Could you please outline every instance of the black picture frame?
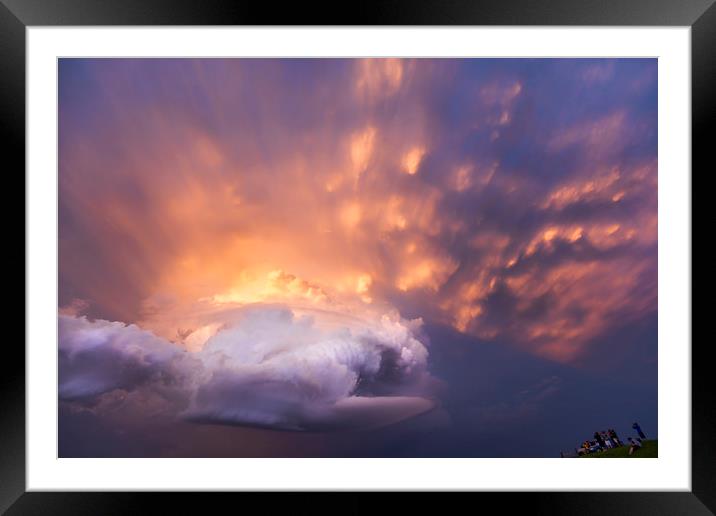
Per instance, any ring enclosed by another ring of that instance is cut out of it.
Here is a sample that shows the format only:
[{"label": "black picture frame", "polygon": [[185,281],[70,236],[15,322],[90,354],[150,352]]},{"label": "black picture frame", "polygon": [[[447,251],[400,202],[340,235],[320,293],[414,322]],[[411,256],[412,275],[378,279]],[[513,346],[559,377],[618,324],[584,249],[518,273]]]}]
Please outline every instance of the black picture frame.
[{"label": "black picture frame", "polygon": [[[707,150],[709,129],[716,119],[716,7],[713,0],[510,0],[494,1],[472,0],[389,0],[378,3],[330,4],[285,3],[279,6],[269,2],[160,0],[0,0],[0,128],[5,157],[7,182],[13,177],[17,182],[9,197],[24,198],[24,180],[19,179],[25,166],[25,30],[27,26],[94,25],[540,25],[665,26],[690,26],[692,59],[692,168],[713,169],[713,153]],[[40,514],[122,514],[147,512],[149,502],[160,502],[165,513],[209,512],[212,506],[226,503],[228,497],[256,497],[247,493],[213,495],[205,494],[95,493],[25,492],[25,352],[15,338],[4,343],[0,381],[0,511],[9,515]],[[713,514],[716,510],[716,416],[713,396],[708,388],[710,363],[706,359],[709,344],[702,342],[692,346],[692,492],[471,493],[463,502],[472,505],[498,502],[502,511],[523,508],[534,514]],[[280,501],[291,511],[315,513],[323,509],[354,513],[369,511],[383,504],[374,493],[351,493],[338,502],[323,503],[310,494],[296,493],[277,499],[275,492],[269,495],[272,508]],[[24,244],[22,258],[17,251],[6,254],[9,276],[18,277],[26,258]],[[19,233],[21,225],[14,223],[19,209],[4,203],[5,220]],[[427,510],[425,497],[419,493],[411,498]]]}]

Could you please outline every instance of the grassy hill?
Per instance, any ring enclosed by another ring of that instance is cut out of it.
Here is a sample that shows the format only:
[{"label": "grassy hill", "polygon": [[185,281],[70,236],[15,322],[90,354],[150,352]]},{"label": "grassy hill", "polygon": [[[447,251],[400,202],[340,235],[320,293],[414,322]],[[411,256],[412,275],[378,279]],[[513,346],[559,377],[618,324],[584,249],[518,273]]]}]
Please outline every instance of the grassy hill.
[{"label": "grassy hill", "polygon": [[627,445],[618,448],[614,448],[582,456],[582,458],[658,458],[658,440],[644,440],[642,448],[635,450],[632,456],[628,455],[629,446]]}]

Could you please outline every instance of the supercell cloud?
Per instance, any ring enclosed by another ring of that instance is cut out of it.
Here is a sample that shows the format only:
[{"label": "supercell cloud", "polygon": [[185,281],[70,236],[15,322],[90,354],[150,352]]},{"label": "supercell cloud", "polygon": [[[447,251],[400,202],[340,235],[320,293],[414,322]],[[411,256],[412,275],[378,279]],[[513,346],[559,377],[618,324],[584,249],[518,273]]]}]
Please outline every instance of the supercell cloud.
[{"label": "supercell cloud", "polygon": [[176,417],[203,423],[257,426],[289,430],[326,430],[367,428],[394,422],[426,411],[433,407],[433,402],[418,395],[427,393],[431,380],[426,370],[427,349],[412,333],[420,321],[410,322],[386,315],[372,325],[355,324],[319,330],[314,321],[320,314],[298,317],[287,307],[254,305],[218,314],[224,323],[213,330],[199,350],[192,351],[131,325],[60,314],[60,400],[97,404],[101,396],[117,389],[124,391],[151,390],[169,405],[181,407]]}]

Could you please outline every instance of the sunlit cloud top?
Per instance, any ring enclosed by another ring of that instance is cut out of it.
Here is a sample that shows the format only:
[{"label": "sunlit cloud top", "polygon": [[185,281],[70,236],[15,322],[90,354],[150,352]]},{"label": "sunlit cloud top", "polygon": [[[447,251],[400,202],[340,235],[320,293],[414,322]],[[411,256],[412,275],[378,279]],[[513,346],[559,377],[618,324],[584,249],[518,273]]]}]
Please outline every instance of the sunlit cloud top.
[{"label": "sunlit cloud top", "polygon": [[61,310],[138,325],[171,340],[184,341],[198,326],[211,324],[203,313],[253,303],[286,303],[298,310],[367,314],[395,311],[402,317],[446,325],[479,338],[510,344],[556,361],[576,362],[598,338],[631,321],[654,314],[657,306],[657,60],[389,59],[340,59],[60,60],[59,272]]}]

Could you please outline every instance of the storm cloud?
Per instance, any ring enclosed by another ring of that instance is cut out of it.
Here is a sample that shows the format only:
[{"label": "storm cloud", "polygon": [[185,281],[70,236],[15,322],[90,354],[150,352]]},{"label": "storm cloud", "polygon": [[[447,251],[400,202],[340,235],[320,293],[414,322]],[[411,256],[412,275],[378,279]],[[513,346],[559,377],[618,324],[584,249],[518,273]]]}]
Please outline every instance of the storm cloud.
[{"label": "storm cloud", "polygon": [[[537,417],[552,403],[555,415],[565,413],[565,398],[588,397],[588,385],[615,394],[616,388],[578,375],[614,375],[625,356],[636,373],[618,387],[634,396],[634,405],[621,404],[621,416],[639,406],[655,408],[655,332],[657,316],[657,59],[400,59],[60,59],[59,64],[59,242],[60,396],[70,428],[82,428],[89,416],[127,431],[127,422],[165,421],[155,436],[176,425],[194,437],[210,426],[214,435],[263,428],[301,431],[370,428],[430,417],[465,427],[445,439],[469,447],[473,434],[484,426],[502,427]],[[525,385],[514,376],[509,387],[493,371],[512,370],[514,359],[538,370]],[[275,440],[270,454],[294,452]],[[432,443],[421,450],[451,450],[450,445]],[[483,441],[482,453],[492,453],[496,444]],[[543,418],[544,429],[556,426]]]},{"label": "storm cloud", "polygon": [[556,360],[579,362],[591,340],[628,320],[639,320],[656,310],[656,60],[408,60],[135,60],[61,60],[60,71],[60,305],[79,299],[89,301],[91,315],[135,323],[146,317],[155,299],[193,300],[210,297],[256,302],[246,285],[277,268],[325,290],[357,293],[366,301],[385,300],[408,315],[447,324],[481,338],[504,337],[524,349]]},{"label": "storm cloud", "polygon": [[313,322],[319,315],[296,317],[288,307],[258,305],[218,314],[224,322],[209,335],[199,350],[191,352],[178,343],[170,342],[132,325],[60,314],[59,396],[61,400],[97,405],[104,394],[115,392],[151,391],[176,410],[176,417],[203,423],[257,426],[288,430],[322,430],[366,428],[394,422],[430,410],[435,403],[420,396],[428,393],[431,380],[426,370],[428,349],[412,335],[410,322],[386,315],[372,325],[340,326],[329,330],[318,328]]}]

